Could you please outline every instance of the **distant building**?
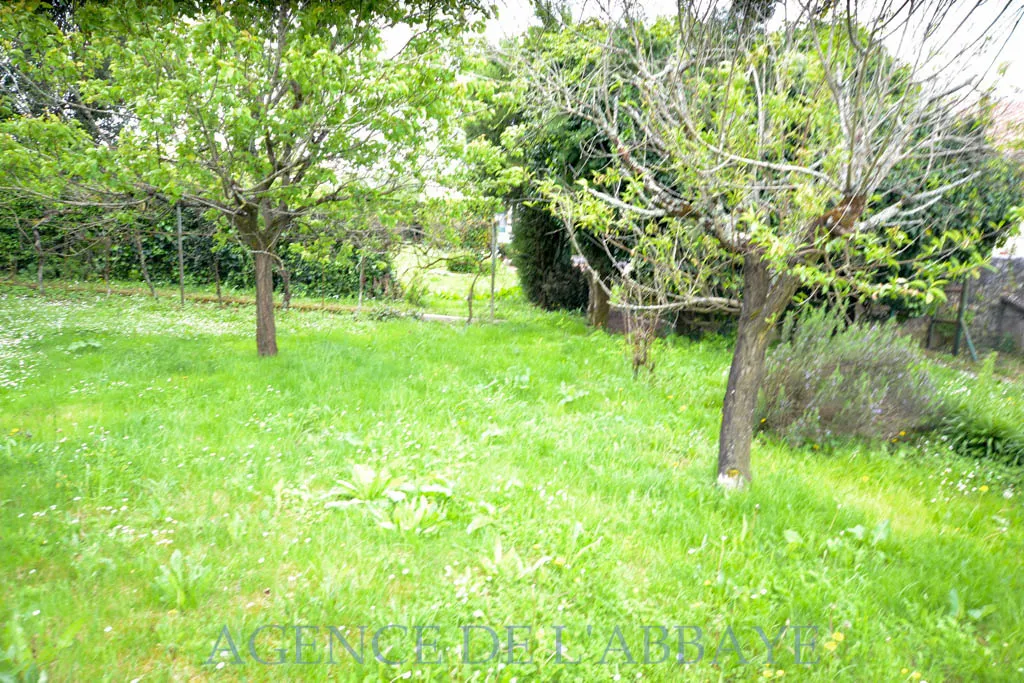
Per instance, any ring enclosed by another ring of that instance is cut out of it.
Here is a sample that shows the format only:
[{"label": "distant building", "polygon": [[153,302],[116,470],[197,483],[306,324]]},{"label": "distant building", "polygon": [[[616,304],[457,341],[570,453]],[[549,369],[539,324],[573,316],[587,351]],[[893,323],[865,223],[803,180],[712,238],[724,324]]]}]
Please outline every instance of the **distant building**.
[{"label": "distant building", "polygon": [[1009,239],[1004,246],[995,249],[993,253],[993,258],[1002,259],[1024,259],[1024,226],[1021,226],[1021,233],[1016,236]]},{"label": "distant building", "polygon": [[513,232],[512,215],[511,209],[504,212],[495,214],[495,219],[497,227],[497,241],[498,245],[507,244],[511,242]]}]

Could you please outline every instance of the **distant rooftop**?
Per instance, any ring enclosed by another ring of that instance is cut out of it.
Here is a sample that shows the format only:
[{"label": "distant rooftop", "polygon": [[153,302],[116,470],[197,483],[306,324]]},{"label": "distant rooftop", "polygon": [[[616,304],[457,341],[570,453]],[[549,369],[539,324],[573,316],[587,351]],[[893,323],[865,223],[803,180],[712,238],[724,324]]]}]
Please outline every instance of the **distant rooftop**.
[{"label": "distant rooftop", "polygon": [[1003,102],[994,109],[993,114],[992,136],[994,141],[998,146],[1006,148],[1014,156],[1024,159],[1024,101]]}]

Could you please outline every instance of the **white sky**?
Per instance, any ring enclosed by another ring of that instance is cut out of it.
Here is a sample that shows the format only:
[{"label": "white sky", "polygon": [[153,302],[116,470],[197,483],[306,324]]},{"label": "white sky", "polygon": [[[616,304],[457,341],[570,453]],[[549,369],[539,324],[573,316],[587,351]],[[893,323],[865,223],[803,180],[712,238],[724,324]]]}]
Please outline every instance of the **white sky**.
[{"label": "white sky", "polygon": [[[497,0],[499,15],[488,22],[484,35],[490,42],[497,43],[502,39],[520,34],[528,27],[537,23],[529,0]],[[1022,26],[998,56],[996,64],[1008,63],[1008,69],[998,88],[999,94],[1010,99],[1024,101],[1024,26]],[[950,31],[962,34],[965,41],[976,36],[980,26],[988,25],[996,15],[996,7],[1001,7],[1004,3],[997,0],[982,1],[982,6],[971,15],[969,22],[961,24],[958,20],[950,21]],[[645,0],[643,6],[649,18],[676,14],[676,0]],[[572,4],[574,17],[601,15],[602,2],[598,0],[573,0]],[[992,58],[991,52],[986,60],[976,59],[968,63],[967,70],[978,76],[989,68]],[[793,15],[797,1],[789,0],[785,8],[781,7],[776,10],[774,19],[779,21],[787,10]],[[965,8],[974,6],[976,0],[963,2]],[[895,51],[899,52],[899,47],[891,46]]]}]

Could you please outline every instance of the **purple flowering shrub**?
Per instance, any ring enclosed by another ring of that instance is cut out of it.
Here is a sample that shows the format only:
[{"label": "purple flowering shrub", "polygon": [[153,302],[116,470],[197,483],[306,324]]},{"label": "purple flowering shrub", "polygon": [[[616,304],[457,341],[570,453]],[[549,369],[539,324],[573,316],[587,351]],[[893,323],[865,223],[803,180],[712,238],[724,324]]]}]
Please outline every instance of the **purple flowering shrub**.
[{"label": "purple flowering shrub", "polygon": [[840,314],[822,309],[787,316],[782,329],[781,342],[769,351],[759,402],[760,426],[784,437],[790,444],[821,443],[849,437],[894,440],[928,427],[935,419],[938,402],[920,350],[912,339],[899,335],[893,322],[851,326]]}]

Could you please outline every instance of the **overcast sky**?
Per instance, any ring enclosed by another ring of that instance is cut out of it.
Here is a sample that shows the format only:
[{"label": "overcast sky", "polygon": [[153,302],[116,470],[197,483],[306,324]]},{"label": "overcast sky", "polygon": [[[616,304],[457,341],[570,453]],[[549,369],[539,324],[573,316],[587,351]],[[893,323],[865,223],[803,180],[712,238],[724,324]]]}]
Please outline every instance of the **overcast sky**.
[{"label": "overcast sky", "polygon": [[[497,0],[499,15],[489,21],[485,33],[488,40],[493,42],[522,33],[526,28],[537,23],[529,0]],[[1021,27],[998,56],[998,63],[1008,62],[1008,69],[999,86],[999,94],[1014,100],[1024,101],[1024,27]],[[949,29],[956,37],[963,36],[963,40],[967,40],[992,21],[998,11],[1005,3],[998,0],[983,1],[981,8],[976,11],[965,22],[963,17],[952,17],[949,22]],[[676,14],[676,0],[646,0],[643,5],[649,18]],[[601,0],[574,0],[572,4],[574,17],[601,15]],[[992,55],[987,60],[975,59],[966,66],[977,76],[989,69]],[[798,2],[791,0],[785,6],[777,9],[774,21],[782,19],[786,12],[793,16]],[[964,9],[973,7],[976,0],[962,2]],[[893,46],[894,51],[900,52],[899,46]]]}]

